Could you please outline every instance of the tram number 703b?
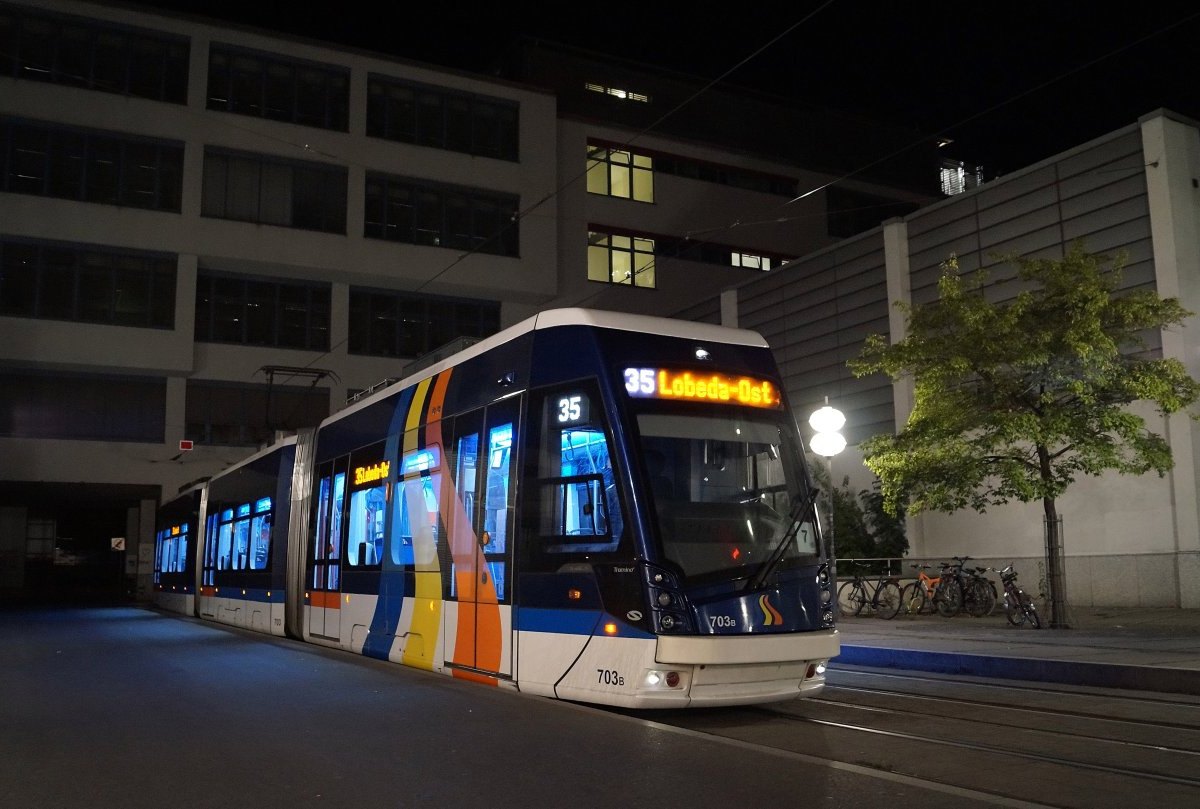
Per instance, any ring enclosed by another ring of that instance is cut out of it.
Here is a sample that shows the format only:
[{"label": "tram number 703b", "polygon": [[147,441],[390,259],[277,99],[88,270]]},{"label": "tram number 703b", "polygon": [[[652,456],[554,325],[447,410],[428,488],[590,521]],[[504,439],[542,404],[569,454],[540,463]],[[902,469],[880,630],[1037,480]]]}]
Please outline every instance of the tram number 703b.
[{"label": "tram number 703b", "polygon": [[607,685],[624,686],[625,682],[623,677],[616,670],[601,669],[597,669],[598,675],[598,683],[602,683]]}]

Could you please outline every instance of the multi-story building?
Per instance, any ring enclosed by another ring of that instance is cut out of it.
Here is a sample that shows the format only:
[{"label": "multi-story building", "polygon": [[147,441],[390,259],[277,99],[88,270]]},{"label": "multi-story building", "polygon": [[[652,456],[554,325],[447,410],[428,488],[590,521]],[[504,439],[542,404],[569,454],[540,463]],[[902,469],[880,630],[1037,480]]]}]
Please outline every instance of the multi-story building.
[{"label": "multi-story building", "polygon": [[65,0],[0,0],[0,546],[0,591],[40,586],[47,571],[149,581],[154,507],[181,487],[238,461],[277,432],[314,424],[356,392],[401,375],[413,360],[461,339],[480,338],[546,307],[570,304],[666,314],[936,197],[936,164],[921,148],[893,165],[873,166],[884,131],[865,122],[803,110],[592,57],[527,47],[509,79],[482,76],[155,10]]}]

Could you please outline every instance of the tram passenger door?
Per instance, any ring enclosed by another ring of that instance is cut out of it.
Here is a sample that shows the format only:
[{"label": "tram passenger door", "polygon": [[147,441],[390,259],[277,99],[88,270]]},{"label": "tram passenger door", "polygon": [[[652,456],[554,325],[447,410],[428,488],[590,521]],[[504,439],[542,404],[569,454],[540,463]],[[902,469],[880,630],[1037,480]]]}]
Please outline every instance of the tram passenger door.
[{"label": "tram passenger door", "polygon": [[492,405],[483,412],[469,414],[455,419],[454,458],[455,483],[463,505],[464,530],[453,530],[452,596],[458,603],[457,627],[446,627],[456,637],[452,664],[504,676],[512,674],[511,545],[514,517],[514,469],[519,398]]},{"label": "tram passenger door", "polygon": [[336,639],[340,638],[340,582],[344,503],[348,458],[343,458],[334,463],[324,463],[319,467],[314,519],[312,523],[315,527],[309,549],[310,566],[306,586],[308,610],[308,630],[311,635]]}]

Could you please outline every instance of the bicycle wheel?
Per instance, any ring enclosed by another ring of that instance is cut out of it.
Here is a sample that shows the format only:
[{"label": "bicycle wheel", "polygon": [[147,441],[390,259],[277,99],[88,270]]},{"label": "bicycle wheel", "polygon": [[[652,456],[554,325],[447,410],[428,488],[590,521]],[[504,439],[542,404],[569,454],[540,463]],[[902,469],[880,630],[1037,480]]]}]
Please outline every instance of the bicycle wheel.
[{"label": "bicycle wheel", "polygon": [[986,580],[980,579],[971,580],[964,592],[964,600],[963,605],[967,613],[973,617],[982,617],[990,613],[995,604],[991,588]]},{"label": "bicycle wheel", "polygon": [[1041,629],[1041,624],[1040,618],[1032,599],[1027,593],[1021,590],[1021,605],[1025,616],[1027,616],[1034,629]]},{"label": "bicycle wheel", "polygon": [[838,603],[841,614],[856,616],[860,614],[866,605],[867,598],[862,581],[852,580],[841,585],[838,590]]},{"label": "bicycle wheel", "polygon": [[934,603],[938,613],[944,617],[953,617],[961,611],[963,606],[963,590],[958,580],[944,580],[935,592],[934,597]]},{"label": "bicycle wheel", "polygon": [[1025,622],[1026,618],[1026,613],[1020,601],[1020,592],[1016,590],[1006,590],[1004,601],[1004,608],[1006,618],[1011,625],[1018,627],[1022,626]]},{"label": "bicycle wheel", "polygon": [[885,619],[893,619],[899,611],[901,606],[901,590],[897,582],[889,580],[881,584],[876,593],[874,600],[876,607],[876,616]]},{"label": "bicycle wheel", "polygon": [[927,598],[924,587],[918,582],[911,582],[902,589],[900,599],[903,610],[906,615],[918,615],[925,611],[927,607]]}]

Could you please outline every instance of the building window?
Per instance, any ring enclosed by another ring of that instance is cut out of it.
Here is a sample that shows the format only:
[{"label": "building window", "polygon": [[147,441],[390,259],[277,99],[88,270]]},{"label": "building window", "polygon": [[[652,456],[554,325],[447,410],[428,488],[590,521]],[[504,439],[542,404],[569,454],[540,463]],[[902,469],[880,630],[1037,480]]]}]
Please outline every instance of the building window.
[{"label": "building window", "polygon": [[434,246],[516,257],[519,253],[518,197],[476,189],[437,185],[398,177],[372,173],[367,175],[364,236],[413,244]]},{"label": "building window", "polygon": [[643,103],[649,103],[650,99],[647,95],[619,88],[612,87],[594,83],[585,83],[584,87],[586,90],[608,96],[619,100]]},{"label": "building window", "polygon": [[348,131],[349,71],[343,68],[282,58],[274,55],[236,49],[230,46],[215,44],[210,49],[207,108],[338,131]]},{"label": "building window", "polygon": [[268,346],[323,351],[329,349],[330,286],[326,284],[283,283],[267,280],[202,272],[197,277],[195,337],[196,341]]},{"label": "building window", "polygon": [[655,239],[642,237],[589,231],[588,252],[588,280],[606,283],[629,285],[645,288],[656,287],[655,272]]},{"label": "building window", "polygon": [[0,372],[0,436],[20,438],[162,443],[165,434],[166,380],[161,377],[125,377],[72,374],[61,372]]},{"label": "building window", "polygon": [[652,203],[654,199],[654,170],[652,157],[623,150],[589,144],[587,162],[587,190],[591,193],[618,197]]},{"label": "building window", "polygon": [[416,357],[436,349],[460,337],[487,337],[499,331],[500,307],[498,302],[418,296],[388,291],[352,288],[350,292],[350,322],[348,346],[349,353],[375,356]]},{"label": "building window", "polygon": [[780,196],[792,197],[796,189],[796,179],[735,167],[650,150],[639,149],[637,153],[631,153],[621,144],[595,139],[588,139],[588,188],[590,192],[643,200],[653,201],[653,175],[669,175]]},{"label": "building window", "polygon": [[620,232],[609,229],[603,225],[589,225],[589,280],[611,283],[621,283],[647,287],[655,287],[655,267],[658,259],[669,258],[685,261],[765,271],[790,261],[793,257],[744,247],[659,234]]},{"label": "building window", "polygon": [[52,14],[21,7],[0,5],[0,75],[9,76],[186,105],[190,45],[186,38],[71,16]]},{"label": "building window", "polygon": [[347,172],[346,168],[322,164],[279,160],[260,155],[227,152],[215,149],[205,149],[205,155],[201,213],[205,216],[341,234],[345,234]]},{"label": "building window", "polygon": [[770,257],[738,252],[731,252],[731,262],[732,266],[764,271],[769,271],[772,265]]},{"label": "building window", "polygon": [[173,256],[127,251],[114,251],[88,246],[5,240],[0,243],[0,315],[149,328],[170,329],[174,327],[176,279],[176,260]]},{"label": "building window", "polygon": [[276,385],[243,385],[200,380],[187,380],[185,409],[185,437],[198,443],[237,446],[253,446],[272,440],[276,430],[292,430],[314,426],[329,414],[329,389],[320,387]]},{"label": "building window", "polygon": [[509,101],[422,85],[412,84],[372,74],[368,82],[367,134],[374,137],[517,162],[519,155],[519,105]]},{"label": "building window", "polygon": [[943,194],[947,196],[955,195],[979,187],[983,182],[983,166],[976,166],[969,170],[963,162],[947,159],[943,159],[940,171],[941,189]]},{"label": "building window", "polygon": [[118,133],[55,127],[36,122],[14,119],[0,119],[0,146],[4,163],[1,191],[175,212],[180,212],[182,180],[183,145],[178,143],[141,139]]}]

